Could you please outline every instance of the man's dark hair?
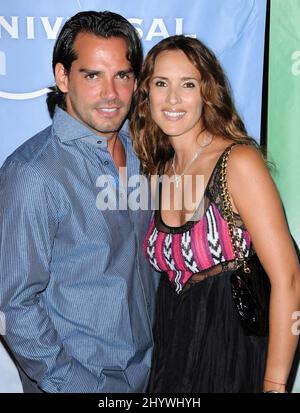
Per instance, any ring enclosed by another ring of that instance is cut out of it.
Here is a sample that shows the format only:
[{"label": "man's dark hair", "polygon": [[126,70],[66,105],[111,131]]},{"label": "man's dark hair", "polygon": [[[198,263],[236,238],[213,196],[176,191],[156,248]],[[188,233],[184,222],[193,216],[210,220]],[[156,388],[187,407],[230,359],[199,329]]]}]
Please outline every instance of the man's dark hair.
[{"label": "man's dark hair", "polygon": [[[90,33],[100,37],[106,38],[118,37],[122,38],[126,41],[128,48],[127,59],[131,64],[135,77],[138,77],[141,68],[143,57],[142,45],[136,30],[124,17],[116,13],[105,11],[101,12],[91,11],[85,11],[76,14],[65,23],[56,41],[53,52],[52,65],[54,74],[56,64],[61,63],[64,67],[67,73],[69,73],[73,62],[77,57],[74,47],[74,43],[76,36],[80,33]],[[59,90],[57,86],[52,86],[47,96],[47,105],[50,116],[53,117],[56,104],[62,108],[66,110],[66,106],[64,93]]]}]

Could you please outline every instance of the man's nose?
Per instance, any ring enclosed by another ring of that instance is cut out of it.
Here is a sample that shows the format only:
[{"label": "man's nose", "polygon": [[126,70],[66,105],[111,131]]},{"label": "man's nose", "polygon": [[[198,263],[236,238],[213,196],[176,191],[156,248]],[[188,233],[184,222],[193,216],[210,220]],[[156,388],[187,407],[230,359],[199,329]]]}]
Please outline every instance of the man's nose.
[{"label": "man's nose", "polygon": [[101,92],[100,90],[101,97],[108,100],[112,100],[116,98],[118,94],[117,91],[114,79],[105,79],[102,83],[101,88]]}]

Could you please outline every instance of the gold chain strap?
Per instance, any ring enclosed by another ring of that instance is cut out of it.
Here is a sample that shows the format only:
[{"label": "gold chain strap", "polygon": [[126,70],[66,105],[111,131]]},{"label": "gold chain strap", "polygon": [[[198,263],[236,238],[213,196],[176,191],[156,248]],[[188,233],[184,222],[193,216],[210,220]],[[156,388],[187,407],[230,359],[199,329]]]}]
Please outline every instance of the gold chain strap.
[{"label": "gold chain strap", "polygon": [[227,167],[229,155],[234,145],[232,145],[223,156],[221,167],[221,190],[222,200],[223,204],[224,216],[227,222],[229,230],[230,238],[237,266],[243,265],[243,269],[246,274],[251,272],[247,265],[244,252],[242,246],[242,239],[238,232],[236,223],[229,195],[227,177]]}]

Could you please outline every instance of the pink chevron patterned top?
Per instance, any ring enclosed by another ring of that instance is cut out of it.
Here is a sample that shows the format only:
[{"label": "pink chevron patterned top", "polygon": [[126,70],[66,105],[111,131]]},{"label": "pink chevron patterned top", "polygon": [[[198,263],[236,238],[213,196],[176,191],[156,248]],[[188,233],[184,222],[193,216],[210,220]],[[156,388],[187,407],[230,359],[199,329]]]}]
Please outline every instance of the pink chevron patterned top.
[{"label": "pink chevron patterned top", "polygon": [[[200,219],[195,219],[195,214],[198,213],[198,208],[191,220],[179,227],[170,227],[163,222],[161,216],[160,209],[156,210],[147,234],[144,241],[144,252],[151,265],[158,271],[167,273],[169,279],[179,294],[186,284],[195,274],[208,273],[208,270],[214,269],[219,266],[222,269],[212,272],[213,275],[221,272],[224,268],[224,264],[234,260],[234,253],[232,247],[227,223],[222,214],[222,204],[220,180],[220,175],[221,161],[225,153],[229,149],[226,149],[218,160],[207,185],[203,198],[205,206],[205,211]],[[235,216],[239,234],[242,240],[242,246],[245,256],[252,255],[253,250],[251,244],[250,236],[237,213]],[[162,184],[159,181],[159,198],[161,199]]]}]

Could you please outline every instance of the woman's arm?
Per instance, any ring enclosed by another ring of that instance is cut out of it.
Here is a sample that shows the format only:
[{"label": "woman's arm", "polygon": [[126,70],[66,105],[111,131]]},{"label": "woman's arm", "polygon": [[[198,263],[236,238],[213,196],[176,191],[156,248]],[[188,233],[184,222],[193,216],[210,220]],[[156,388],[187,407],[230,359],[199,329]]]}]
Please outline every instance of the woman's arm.
[{"label": "woman's arm", "polygon": [[284,392],[293,359],[299,336],[292,333],[292,326],[295,321],[292,317],[293,313],[299,310],[300,304],[300,269],[298,259],[289,232],[279,196],[277,190],[261,155],[255,148],[242,145],[233,148],[228,160],[228,185],[234,210],[238,212],[251,236],[254,247],[261,262],[270,279],[271,286],[270,309],[270,329],[267,362],[265,374],[264,391],[273,390]]}]

